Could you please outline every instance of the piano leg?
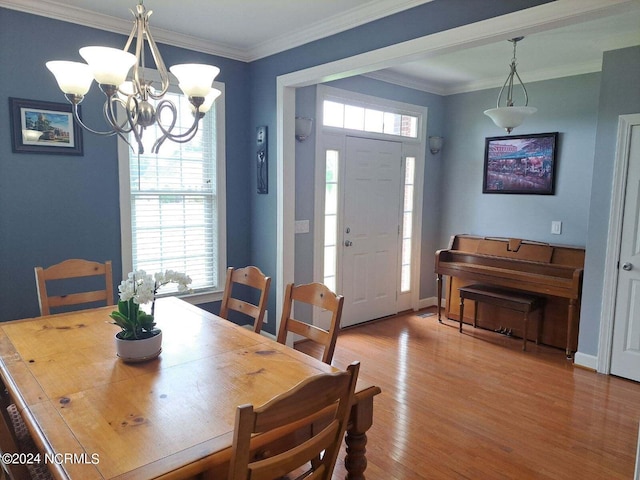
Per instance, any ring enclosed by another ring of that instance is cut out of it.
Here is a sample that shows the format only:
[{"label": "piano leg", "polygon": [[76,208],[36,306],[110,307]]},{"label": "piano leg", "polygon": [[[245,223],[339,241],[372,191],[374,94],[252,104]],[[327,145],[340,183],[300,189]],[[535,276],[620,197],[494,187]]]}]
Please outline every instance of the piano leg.
[{"label": "piano leg", "polygon": [[438,274],[436,278],[437,288],[437,304],[438,320],[441,324],[442,323],[441,316],[441,309],[442,287],[442,275]]},{"label": "piano leg", "polygon": [[573,342],[575,323],[576,309],[577,303],[576,299],[570,299],[568,309],[568,315],[566,347],[566,359],[573,359],[573,351],[574,347]]}]

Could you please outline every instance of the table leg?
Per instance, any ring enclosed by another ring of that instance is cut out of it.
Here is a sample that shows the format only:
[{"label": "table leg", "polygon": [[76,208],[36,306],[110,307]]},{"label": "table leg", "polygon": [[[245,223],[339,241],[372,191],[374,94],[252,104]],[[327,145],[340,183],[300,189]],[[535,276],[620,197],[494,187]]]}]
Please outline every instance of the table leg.
[{"label": "table leg", "polygon": [[464,299],[461,295],[460,297],[460,301],[459,318],[459,332],[462,332],[462,328],[464,311]]},{"label": "table leg", "polygon": [[373,396],[360,400],[351,408],[350,421],[345,440],[346,446],[346,454],[344,462],[347,471],[346,480],[365,480],[364,472],[367,466],[366,451],[367,438],[366,433],[373,423]]}]

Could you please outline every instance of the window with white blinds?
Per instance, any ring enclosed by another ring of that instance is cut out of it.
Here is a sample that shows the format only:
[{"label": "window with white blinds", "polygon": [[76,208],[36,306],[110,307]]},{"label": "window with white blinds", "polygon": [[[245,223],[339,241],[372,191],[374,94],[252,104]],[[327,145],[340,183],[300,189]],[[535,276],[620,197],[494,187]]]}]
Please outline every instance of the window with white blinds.
[{"label": "window with white blinds", "polygon": [[[129,149],[129,166],[131,245],[131,270],[141,269],[151,274],[169,269],[188,274],[192,280],[191,288],[196,292],[217,290],[220,276],[220,237],[219,220],[220,208],[224,208],[224,198],[220,198],[218,190],[218,136],[216,103],[200,122],[199,130],[194,138],[186,143],[175,143],[167,139],[162,145],[158,154],[151,154],[151,146],[162,133],[156,128],[147,128],[143,134],[144,154]],[[175,103],[180,112],[176,128],[180,131],[187,130],[193,121],[188,102],[183,95],[168,93],[165,97]],[[172,293],[169,287],[161,293]]]}]

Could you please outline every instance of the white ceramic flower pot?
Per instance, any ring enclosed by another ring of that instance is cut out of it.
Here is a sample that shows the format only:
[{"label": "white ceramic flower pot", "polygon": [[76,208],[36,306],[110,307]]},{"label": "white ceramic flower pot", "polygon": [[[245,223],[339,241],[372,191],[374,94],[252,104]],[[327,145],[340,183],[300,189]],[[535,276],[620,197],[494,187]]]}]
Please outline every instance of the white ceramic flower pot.
[{"label": "white ceramic flower pot", "polygon": [[115,337],[116,348],[117,356],[125,362],[132,363],[148,361],[157,358],[161,352],[162,337],[162,333],[159,329],[158,334],[150,338],[135,340],[125,340]]}]

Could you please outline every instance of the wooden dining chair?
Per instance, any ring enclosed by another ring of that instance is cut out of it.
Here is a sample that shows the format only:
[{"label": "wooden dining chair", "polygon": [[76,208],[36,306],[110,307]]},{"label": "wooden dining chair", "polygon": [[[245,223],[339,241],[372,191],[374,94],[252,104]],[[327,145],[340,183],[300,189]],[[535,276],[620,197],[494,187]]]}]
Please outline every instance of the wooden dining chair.
[{"label": "wooden dining chair", "polygon": [[[247,267],[236,269],[230,266],[227,270],[226,280],[219,316],[229,320],[229,310],[236,311],[253,318],[253,328],[256,333],[260,333],[264,319],[269,293],[271,278],[264,275],[260,269],[254,266],[247,266]],[[254,290],[246,292],[249,295],[259,293],[259,299],[256,304],[251,303],[247,300],[232,296],[233,288],[235,284],[249,287]]]},{"label": "wooden dining chair", "polygon": [[[359,370],[359,362],[354,362],[344,371],[313,376],[257,408],[252,405],[242,405],[237,408],[228,480],[274,480],[294,471],[299,479],[330,480],[347,426]],[[255,445],[263,443],[266,436],[272,442],[301,429],[307,432],[291,449],[279,450],[273,455],[259,455],[252,459],[252,453],[256,450]],[[313,425],[318,425],[322,422],[322,428],[308,428]],[[306,471],[300,475],[301,466]]]},{"label": "wooden dining chair", "polygon": [[10,404],[3,401],[2,404],[0,419],[0,449],[2,462],[3,477],[0,478],[6,478],[18,480],[30,480],[31,476],[25,463],[15,462],[8,462],[4,461],[4,455],[17,455],[22,453],[18,443],[17,433],[12,423],[12,415],[19,414],[14,404]]},{"label": "wooden dining chair", "polygon": [[[323,346],[322,362],[331,363],[339,330],[344,298],[340,295],[337,295],[324,285],[320,283],[297,285],[292,284],[287,285],[284,300],[282,315],[277,340],[280,344],[286,344],[287,337],[289,332],[302,336]],[[294,301],[309,304],[331,312],[332,316],[328,330],[297,320],[291,317]]]},{"label": "wooden dining chair", "polygon": [[11,480],[49,480],[53,478],[42,457],[36,456],[39,452],[18,409],[12,400],[4,384],[0,380],[0,453],[12,455],[19,459],[20,454],[29,455],[30,462],[20,461],[4,462],[4,455],[0,455],[3,473],[2,479],[7,478]]},{"label": "wooden dining chair", "polygon": [[[70,259],[46,268],[35,267],[35,274],[41,315],[49,315],[52,308],[63,307],[104,301],[108,305],[114,305],[112,273],[112,266],[111,261],[101,263],[79,259]],[[104,276],[105,285],[104,289],[59,295],[49,295],[47,288],[48,281],[61,281],[76,278],[93,277],[95,276]]]}]

